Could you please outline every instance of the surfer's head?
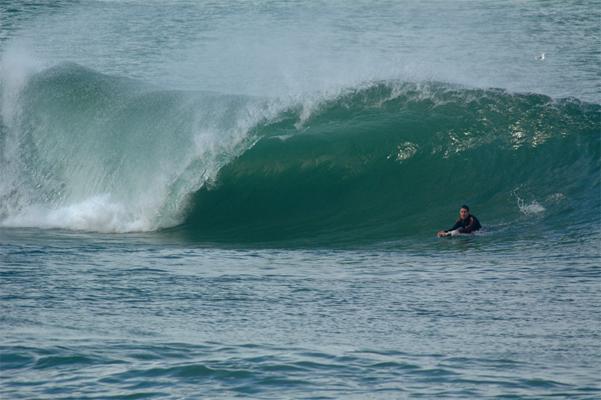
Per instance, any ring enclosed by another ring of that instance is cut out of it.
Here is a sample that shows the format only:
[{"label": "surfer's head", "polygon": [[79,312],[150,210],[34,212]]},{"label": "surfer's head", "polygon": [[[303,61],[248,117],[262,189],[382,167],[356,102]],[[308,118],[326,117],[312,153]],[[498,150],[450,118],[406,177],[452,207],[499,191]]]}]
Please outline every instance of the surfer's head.
[{"label": "surfer's head", "polygon": [[469,211],[469,207],[466,205],[462,205],[459,212],[460,216],[461,219],[463,220],[469,217],[470,213]]}]

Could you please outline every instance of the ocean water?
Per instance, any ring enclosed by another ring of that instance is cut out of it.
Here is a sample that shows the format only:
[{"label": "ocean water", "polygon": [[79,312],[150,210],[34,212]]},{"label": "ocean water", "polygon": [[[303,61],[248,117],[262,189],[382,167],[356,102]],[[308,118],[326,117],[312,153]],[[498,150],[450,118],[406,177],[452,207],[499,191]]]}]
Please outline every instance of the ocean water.
[{"label": "ocean water", "polygon": [[[0,1],[0,399],[243,398],[263,399],[540,398],[597,399],[601,394],[601,2],[498,1],[367,2],[51,1],[24,2]],[[451,226],[465,202],[485,226],[478,234],[438,240],[434,232]]]}]

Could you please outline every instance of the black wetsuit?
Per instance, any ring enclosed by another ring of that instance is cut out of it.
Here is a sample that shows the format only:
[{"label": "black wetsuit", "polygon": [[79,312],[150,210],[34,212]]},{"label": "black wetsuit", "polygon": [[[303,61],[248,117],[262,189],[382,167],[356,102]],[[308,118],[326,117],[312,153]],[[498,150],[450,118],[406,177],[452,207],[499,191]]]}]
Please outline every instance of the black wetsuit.
[{"label": "black wetsuit", "polygon": [[448,232],[459,229],[459,233],[471,233],[476,231],[481,228],[481,224],[475,216],[470,214],[470,216],[464,220],[460,219],[456,222],[454,226],[444,232]]}]

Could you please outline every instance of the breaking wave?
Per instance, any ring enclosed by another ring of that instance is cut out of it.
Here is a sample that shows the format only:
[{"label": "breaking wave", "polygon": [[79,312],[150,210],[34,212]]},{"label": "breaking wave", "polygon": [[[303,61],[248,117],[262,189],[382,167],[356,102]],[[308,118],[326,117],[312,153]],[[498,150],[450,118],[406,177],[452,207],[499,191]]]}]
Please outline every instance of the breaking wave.
[{"label": "breaking wave", "polygon": [[512,94],[500,89],[473,89],[436,82],[372,82],[325,95],[283,101],[206,92],[168,91],[131,80],[105,75],[74,64],[63,64],[28,77],[17,89],[3,76],[2,86],[0,224],[4,226],[28,226],[109,232],[151,231],[172,228],[198,239],[219,241],[334,240],[369,241],[428,233],[451,223],[458,206],[468,202],[485,226],[498,227],[534,218],[553,230],[577,223],[600,225],[600,136],[601,106],[572,98],[556,99],[536,94]]}]

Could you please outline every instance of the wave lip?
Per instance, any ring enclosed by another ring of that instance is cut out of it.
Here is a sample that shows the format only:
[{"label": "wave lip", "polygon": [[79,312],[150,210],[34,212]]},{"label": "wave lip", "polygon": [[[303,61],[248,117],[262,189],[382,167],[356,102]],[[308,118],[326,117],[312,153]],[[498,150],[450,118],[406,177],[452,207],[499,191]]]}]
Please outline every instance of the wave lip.
[{"label": "wave lip", "polygon": [[5,226],[28,226],[110,232],[148,231],[176,225],[181,222],[190,194],[215,177],[219,169],[253,143],[248,131],[258,122],[273,112],[264,100],[204,92],[167,91],[132,80],[105,75],[74,64],[62,64],[30,76],[17,91],[3,81],[2,91],[11,90],[15,96],[3,96],[1,134],[3,179],[0,188],[0,223]]}]

